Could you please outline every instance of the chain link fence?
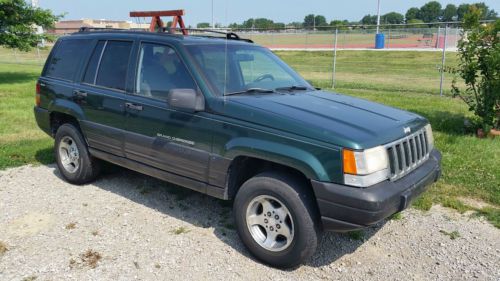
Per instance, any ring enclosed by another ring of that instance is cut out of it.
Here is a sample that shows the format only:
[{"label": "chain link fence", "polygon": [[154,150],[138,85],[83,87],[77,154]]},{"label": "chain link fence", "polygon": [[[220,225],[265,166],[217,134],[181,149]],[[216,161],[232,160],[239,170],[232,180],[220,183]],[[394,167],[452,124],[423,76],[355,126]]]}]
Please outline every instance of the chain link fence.
[{"label": "chain link fence", "polygon": [[[252,40],[258,44],[277,50],[326,50],[333,49],[337,41],[337,49],[373,49],[375,46],[376,29],[331,29],[326,31],[316,30],[287,29],[281,30],[260,30],[258,31],[246,30],[237,31],[239,35]],[[400,27],[398,28],[383,28],[379,31],[385,35],[385,49],[443,49],[445,37],[447,41],[447,49],[455,50],[462,31],[458,28],[444,28],[440,27],[428,28],[410,28]]]}]

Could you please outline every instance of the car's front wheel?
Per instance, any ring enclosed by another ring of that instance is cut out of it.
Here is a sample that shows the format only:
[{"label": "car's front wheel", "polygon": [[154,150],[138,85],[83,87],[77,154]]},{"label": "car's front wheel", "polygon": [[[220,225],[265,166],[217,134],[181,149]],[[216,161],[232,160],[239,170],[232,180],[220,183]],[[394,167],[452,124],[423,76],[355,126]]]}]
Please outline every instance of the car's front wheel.
[{"label": "car's front wheel", "polygon": [[96,178],[100,171],[100,162],[89,154],[86,144],[79,130],[72,124],[67,123],[60,126],[57,131],[55,137],[55,152],[57,165],[62,176],[69,182],[75,184],[82,184],[90,182]]},{"label": "car's front wheel", "polygon": [[292,267],[302,263],[313,255],[317,247],[320,236],[320,231],[318,227],[318,217],[312,193],[305,182],[299,178],[289,175],[277,173],[262,173],[246,181],[237,193],[234,203],[234,213],[238,232],[242,240],[252,254],[267,264],[277,267]]}]

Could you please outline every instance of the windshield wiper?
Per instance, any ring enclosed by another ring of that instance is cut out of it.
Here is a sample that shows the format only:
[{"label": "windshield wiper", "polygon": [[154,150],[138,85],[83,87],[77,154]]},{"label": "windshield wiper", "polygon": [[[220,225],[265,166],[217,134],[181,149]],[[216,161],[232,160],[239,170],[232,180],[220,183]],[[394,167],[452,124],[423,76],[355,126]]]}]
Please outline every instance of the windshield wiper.
[{"label": "windshield wiper", "polygon": [[298,91],[304,90],[308,90],[309,88],[305,86],[301,86],[293,85],[294,86],[282,87],[276,88],[277,91],[291,91],[300,90]]},{"label": "windshield wiper", "polygon": [[259,88],[251,88],[241,91],[234,92],[228,93],[225,94],[225,96],[237,95],[241,94],[254,93],[275,93],[276,91],[271,89]]}]

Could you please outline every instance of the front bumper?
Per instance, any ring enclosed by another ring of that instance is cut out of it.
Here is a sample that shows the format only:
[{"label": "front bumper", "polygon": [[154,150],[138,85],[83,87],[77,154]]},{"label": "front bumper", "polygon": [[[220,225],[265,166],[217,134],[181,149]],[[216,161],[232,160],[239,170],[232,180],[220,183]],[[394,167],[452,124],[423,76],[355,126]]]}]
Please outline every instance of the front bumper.
[{"label": "front bumper", "polygon": [[330,231],[345,232],[363,228],[376,223],[395,213],[403,210],[408,207],[411,201],[425,190],[431,184],[438,180],[441,174],[441,154],[435,148],[430,154],[429,159],[418,168],[400,179],[393,182],[388,180],[366,188],[356,188],[338,184],[321,182],[312,180],[312,185],[316,196],[324,231]]}]

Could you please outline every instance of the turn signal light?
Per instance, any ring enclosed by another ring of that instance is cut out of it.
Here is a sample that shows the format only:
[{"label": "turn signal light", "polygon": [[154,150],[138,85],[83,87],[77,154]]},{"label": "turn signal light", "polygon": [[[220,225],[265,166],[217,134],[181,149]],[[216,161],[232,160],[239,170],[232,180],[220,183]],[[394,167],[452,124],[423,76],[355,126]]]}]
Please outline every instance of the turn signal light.
[{"label": "turn signal light", "polygon": [[355,158],[354,151],[346,149],[343,149],[343,165],[344,173],[356,175],[357,173],[356,161]]},{"label": "turn signal light", "polygon": [[39,82],[38,81],[36,85],[36,89],[35,102],[36,106],[40,106],[41,103],[40,96],[41,87]]}]

